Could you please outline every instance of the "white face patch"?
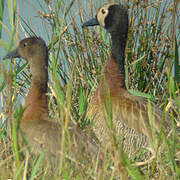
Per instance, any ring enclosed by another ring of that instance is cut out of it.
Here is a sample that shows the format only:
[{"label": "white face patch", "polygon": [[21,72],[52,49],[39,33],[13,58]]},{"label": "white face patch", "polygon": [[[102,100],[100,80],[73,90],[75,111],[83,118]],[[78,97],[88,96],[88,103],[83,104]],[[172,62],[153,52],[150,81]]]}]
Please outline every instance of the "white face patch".
[{"label": "white face patch", "polygon": [[105,27],[105,19],[107,16],[109,12],[109,10],[108,10],[110,6],[115,5],[119,5],[119,3],[108,3],[110,4],[106,4],[102,6],[99,10],[97,14],[97,19],[100,25],[100,26]]}]

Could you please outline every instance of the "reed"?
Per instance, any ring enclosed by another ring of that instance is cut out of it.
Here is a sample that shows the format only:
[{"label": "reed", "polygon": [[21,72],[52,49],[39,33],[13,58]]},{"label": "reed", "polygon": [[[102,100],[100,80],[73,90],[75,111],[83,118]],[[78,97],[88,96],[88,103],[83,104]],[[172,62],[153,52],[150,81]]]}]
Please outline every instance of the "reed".
[{"label": "reed", "polygon": [[[29,34],[35,34],[46,39],[49,51],[49,91],[48,95],[49,99],[49,113],[52,118],[64,122],[64,136],[68,136],[66,124],[69,120],[80,124],[81,127],[85,129],[89,122],[85,117],[88,103],[93,96],[99,81],[101,72],[108,56],[111,45],[109,41],[109,36],[104,30],[99,27],[82,30],[81,25],[83,21],[96,12],[93,12],[105,2],[103,1],[86,1],[75,0],[45,1],[44,6],[36,10],[40,19],[49,30],[44,34],[37,34],[37,32],[32,33],[30,29],[33,29],[29,23],[25,24],[23,20],[19,15],[18,2],[14,4],[9,0],[6,3],[8,10],[10,29],[7,28],[7,22],[4,21],[3,13],[5,6],[4,0],[0,0],[0,38],[3,30],[7,32],[9,36],[9,42],[0,39],[0,47],[6,51],[11,50],[15,46],[19,32],[14,27],[17,21],[19,27],[25,26]],[[129,13],[130,24],[128,40],[126,51],[126,86],[131,93],[148,98],[158,103],[163,112],[168,112],[172,125],[172,131],[171,138],[164,137],[161,133],[162,141],[165,145],[165,153],[159,149],[154,161],[142,167],[133,166],[134,161],[132,163],[122,151],[120,153],[124,170],[133,179],[150,179],[154,178],[161,179],[176,179],[180,178],[180,170],[179,165],[175,159],[178,155],[180,147],[179,136],[175,130],[180,121],[180,90],[179,85],[180,81],[179,64],[179,44],[180,36],[178,23],[179,7],[178,1],[174,0],[157,1],[149,0],[140,1],[128,0],[126,3]],[[0,117],[1,121],[0,134],[0,179],[35,179],[46,179],[48,173],[45,166],[43,170],[40,167],[42,155],[37,158],[24,157],[21,153],[23,150],[18,148],[17,141],[18,122],[21,118],[23,111],[19,105],[26,93],[30,84],[29,67],[26,63],[18,62],[0,62]],[[99,168],[98,162],[92,162],[86,165],[75,162],[71,162],[64,157],[59,164],[59,170],[53,175],[53,179],[120,179],[121,168],[119,168],[116,154],[112,153],[104,152],[104,160]],[[66,146],[63,151],[66,155]],[[61,143],[64,145],[64,138]],[[106,113],[110,112],[109,108]],[[37,1],[41,4],[41,0]]]}]

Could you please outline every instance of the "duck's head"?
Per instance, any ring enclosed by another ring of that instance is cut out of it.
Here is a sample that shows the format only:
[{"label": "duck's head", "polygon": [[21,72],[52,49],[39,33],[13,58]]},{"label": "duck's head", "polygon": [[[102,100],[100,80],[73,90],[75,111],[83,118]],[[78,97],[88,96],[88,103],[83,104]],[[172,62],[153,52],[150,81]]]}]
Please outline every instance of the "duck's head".
[{"label": "duck's head", "polygon": [[28,37],[30,38],[26,38],[22,40],[21,40],[18,46],[15,50],[10,52],[5,56],[4,55],[3,59],[12,58],[22,58],[26,60],[31,64],[37,63],[31,61],[37,61],[37,57],[38,58],[46,57],[47,55],[47,48],[45,43],[43,39],[36,37]]},{"label": "duck's head", "polygon": [[128,28],[128,15],[127,11],[124,6],[119,3],[110,3],[104,5],[100,8],[99,9],[97,13],[96,17],[86,22],[82,25],[82,27],[93,26],[99,25],[103,27],[110,33],[114,31],[119,31],[124,29],[126,32]]}]

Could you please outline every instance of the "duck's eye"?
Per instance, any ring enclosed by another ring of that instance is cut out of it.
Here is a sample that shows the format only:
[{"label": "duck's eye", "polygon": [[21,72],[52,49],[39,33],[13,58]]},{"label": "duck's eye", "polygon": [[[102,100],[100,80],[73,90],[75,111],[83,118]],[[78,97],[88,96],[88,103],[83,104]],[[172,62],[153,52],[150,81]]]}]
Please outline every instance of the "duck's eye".
[{"label": "duck's eye", "polygon": [[24,44],[23,42],[23,47],[26,47],[27,46],[27,42],[25,42]]},{"label": "duck's eye", "polygon": [[107,12],[103,9],[101,10],[102,14],[105,14]]}]

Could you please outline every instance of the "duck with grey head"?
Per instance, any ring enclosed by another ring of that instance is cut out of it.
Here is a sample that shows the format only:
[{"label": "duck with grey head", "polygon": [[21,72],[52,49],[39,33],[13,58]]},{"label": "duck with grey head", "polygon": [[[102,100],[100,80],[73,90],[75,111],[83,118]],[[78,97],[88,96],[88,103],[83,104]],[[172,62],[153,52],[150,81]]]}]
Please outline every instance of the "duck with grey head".
[{"label": "duck with grey head", "polygon": [[[44,40],[38,37],[29,37],[21,40],[17,48],[13,51],[7,54],[3,59],[12,58],[22,58],[26,60],[30,65],[30,72],[32,76],[31,84],[29,92],[25,100],[25,105],[24,112],[22,118],[20,122],[20,127],[22,135],[25,139],[30,150],[32,154],[38,155],[44,153],[44,162],[49,165],[51,169],[54,169],[59,157],[60,157],[63,152],[61,152],[61,146],[62,126],[49,117],[48,111],[47,94],[48,86],[47,88],[48,76],[48,50],[44,41]],[[66,148],[69,153],[69,157],[72,155],[74,159],[78,158],[78,155],[87,154],[87,156],[96,157],[98,150],[98,146],[91,137],[87,135],[76,125],[72,123],[68,123],[68,128],[71,139],[71,147],[72,148],[68,149],[68,139],[69,138],[65,139]],[[21,137],[20,148],[24,142]]]}]

